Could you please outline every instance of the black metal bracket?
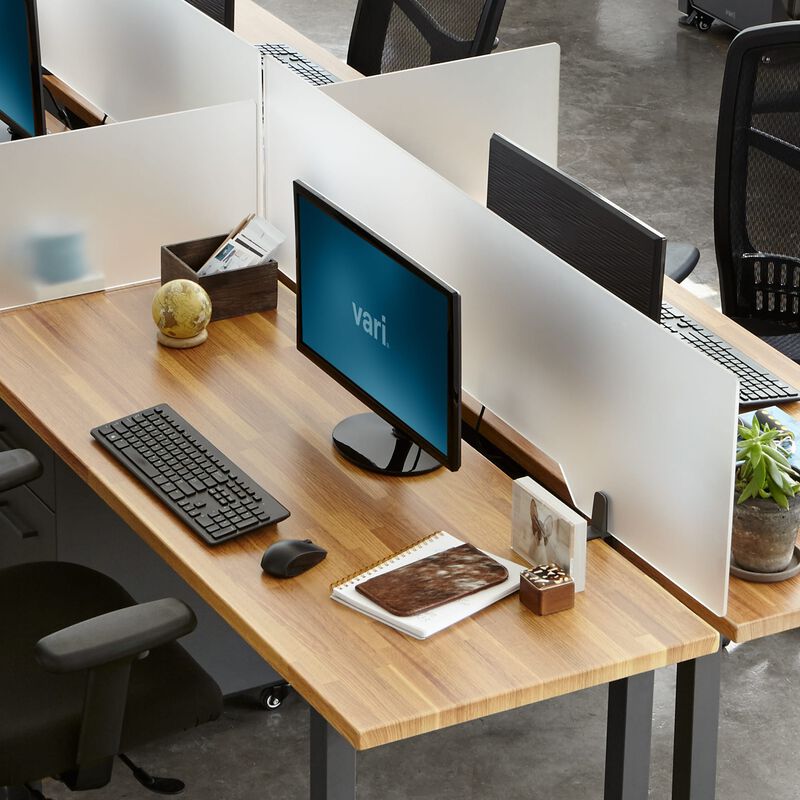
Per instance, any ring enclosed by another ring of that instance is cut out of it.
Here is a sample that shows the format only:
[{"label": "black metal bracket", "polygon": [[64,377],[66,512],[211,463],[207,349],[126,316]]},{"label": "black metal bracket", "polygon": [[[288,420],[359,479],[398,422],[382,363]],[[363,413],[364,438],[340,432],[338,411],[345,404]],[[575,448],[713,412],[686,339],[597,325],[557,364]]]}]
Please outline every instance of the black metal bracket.
[{"label": "black metal bracket", "polygon": [[587,542],[597,539],[610,540],[612,537],[608,530],[608,514],[610,501],[607,495],[603,492],[597,491],[594,496],[592,510],[592,514],[587,527]]}]

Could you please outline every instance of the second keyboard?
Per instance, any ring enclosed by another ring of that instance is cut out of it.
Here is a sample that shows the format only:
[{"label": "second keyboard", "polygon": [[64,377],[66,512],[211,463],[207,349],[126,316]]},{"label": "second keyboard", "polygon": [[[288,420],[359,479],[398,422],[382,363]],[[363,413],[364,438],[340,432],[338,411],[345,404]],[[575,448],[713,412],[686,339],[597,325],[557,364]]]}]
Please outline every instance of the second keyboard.
[{"label": "second keyboard", "polygon": [[667,303],[662,303],[661,325],[669,330],[734,373],[739,378],[740,384],[739,406],[743,408],[755,408],[784,403],[800,399],[800,393],[794,388],[703,326]]}]

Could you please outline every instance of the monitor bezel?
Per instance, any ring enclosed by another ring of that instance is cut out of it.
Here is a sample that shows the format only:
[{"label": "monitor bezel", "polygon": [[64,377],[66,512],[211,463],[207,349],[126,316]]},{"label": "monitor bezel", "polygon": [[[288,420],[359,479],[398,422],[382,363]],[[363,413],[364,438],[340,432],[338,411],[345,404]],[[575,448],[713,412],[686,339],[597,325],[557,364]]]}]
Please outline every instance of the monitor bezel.
[{"label": "monitor bezel", "polygon": [[42,71],[38,26],[36,0],[21,0],[26,7],[26,11],[28,34],[28,45],[29,67],[32,86],[34,121],[34,131],[29,131],[0,108],[0,120],[8,125],[14,138],[31,138],[46,134],[42,79],[41,69]]},{"label": "monitor bezel", "polygon": [[[529,167],[542,172],[555,179],[585,200],[589,200],[620,221],[630,226],[650,242],[657,257],[649,266],[649,287],[650,291],[649,304],[646,310],[629,303],[627,304],[659,323],[661,316],[666,259],[667,241],[666,237],[654,228],[564,171],[551,165],[501,134],[495,132],[490,139],[488,176],[487,181],[487,208],[505,219],[492,206],[490,198],[492,181],[492,166],[500,156],[503,150],[519,159]],[[604,286],[597,279],[574,264],[569,264],[599,285]],[[606,290],[618,296],[613,289],[603,286]]]},{"label": "monitor bezel", "polygon": [[[332,377],[376,414],[399,430],[421,448],[453,472],[458,470],[461,462],[461,322],[460,293],[417,263],[302,181],[294,180],[293,188],[296,264],[297,332],[297,349],[327,374]],[[448,333],[448,348],[447,427],[447,452],[441,451],[359,386],[311,347],[303,340],[301,275],[302,267],[299,213],[299,201],[301,197],[317,207],[447,297],[450,322]]]}]

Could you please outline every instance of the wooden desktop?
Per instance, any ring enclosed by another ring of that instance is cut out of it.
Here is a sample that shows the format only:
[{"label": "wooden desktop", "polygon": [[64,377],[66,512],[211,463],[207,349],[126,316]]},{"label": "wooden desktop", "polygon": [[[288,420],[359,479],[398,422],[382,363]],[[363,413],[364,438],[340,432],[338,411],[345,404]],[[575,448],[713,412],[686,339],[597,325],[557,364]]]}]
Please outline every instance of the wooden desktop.
[{"label": "wooden desktop", "polygon": [[[718,630],[727,639],[740,643],[800,627],[800,576],[778,583],[753,583],[731,576],[727,612],[723,617],[715,615],[624,547],[619,546],[620,551]],[[665,299],[691,316],[792,385],[800,387],[800,366],[730,319],[724,316],[684,288],[667,278],[665,282]],[[490,412],[485,411],[480,429],[484,436],[562,498],[569,501],[566,485],[558,465]],[[465,420],[474,424],[480,406],[470,398],[470,408],[464,413]],[[787,412],[800,419],[800,401],[783,406]]]},{"label": "wooden desktop", "polygon": [[[355,752],[608,681],[624,696],[629,676],[645,677],[645,702],[618,741],[609,742],[612,763],[650,721],[646,682],[655,668],[715,653],[719,639],[713,630],[601,540],[588,545],[587,588],[571,611],[539,619],[512,597],[425,642],[410,639],[330,600],[330,583],[438,528],[448,530],[490,551],[510,558],[510,480],[466,444],[461,471],[398,480],[362,472],[334,454],[329,432],[342,417],[364,409],[359,402],[295,350],[294,294],[281,285],[278,310],[212,323],[208,343],[187,352],[158,347],[149,311],[155,285],[150,284],[27,307],[0,314],[0,396],[69,466],[250,643],[318,712],[317,752],[340,740],[355,764]],[[214,548],[206,546],[96,445],[88,434],[93,426],[159,402],[168,402],[293,512],[287,521]],[[258,565],[264,548],[277,538],[308,538],[329,549],[328,559],[302,577],[283,581],[265,576]],[[621,783],[608,789],[607,797],[621,796],[619,787],[647,766],[626,763]],[[352,797],[331,785],[328,797]]]}]

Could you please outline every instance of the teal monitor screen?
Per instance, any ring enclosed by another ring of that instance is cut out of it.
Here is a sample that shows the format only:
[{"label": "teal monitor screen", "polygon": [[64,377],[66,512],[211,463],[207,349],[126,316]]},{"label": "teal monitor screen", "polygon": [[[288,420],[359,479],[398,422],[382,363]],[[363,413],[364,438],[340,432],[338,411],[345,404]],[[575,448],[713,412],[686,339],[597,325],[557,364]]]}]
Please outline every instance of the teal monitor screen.
[{"label": "teal monitor screen", "polygon": [[460,463],[460,306],[458,293],[341,211],[297,181],[295,186],[298,316],[298,348],[360,399],[377,414],[443,464],[455,470]]},{"label": "teal monitor screen", "polygon": [[44,133],[41,82],[41,69],[39,58],[38,33],[34,0],[1,0],[0,5],[0,117],[10,126],[14,136],[32,136]]}]

